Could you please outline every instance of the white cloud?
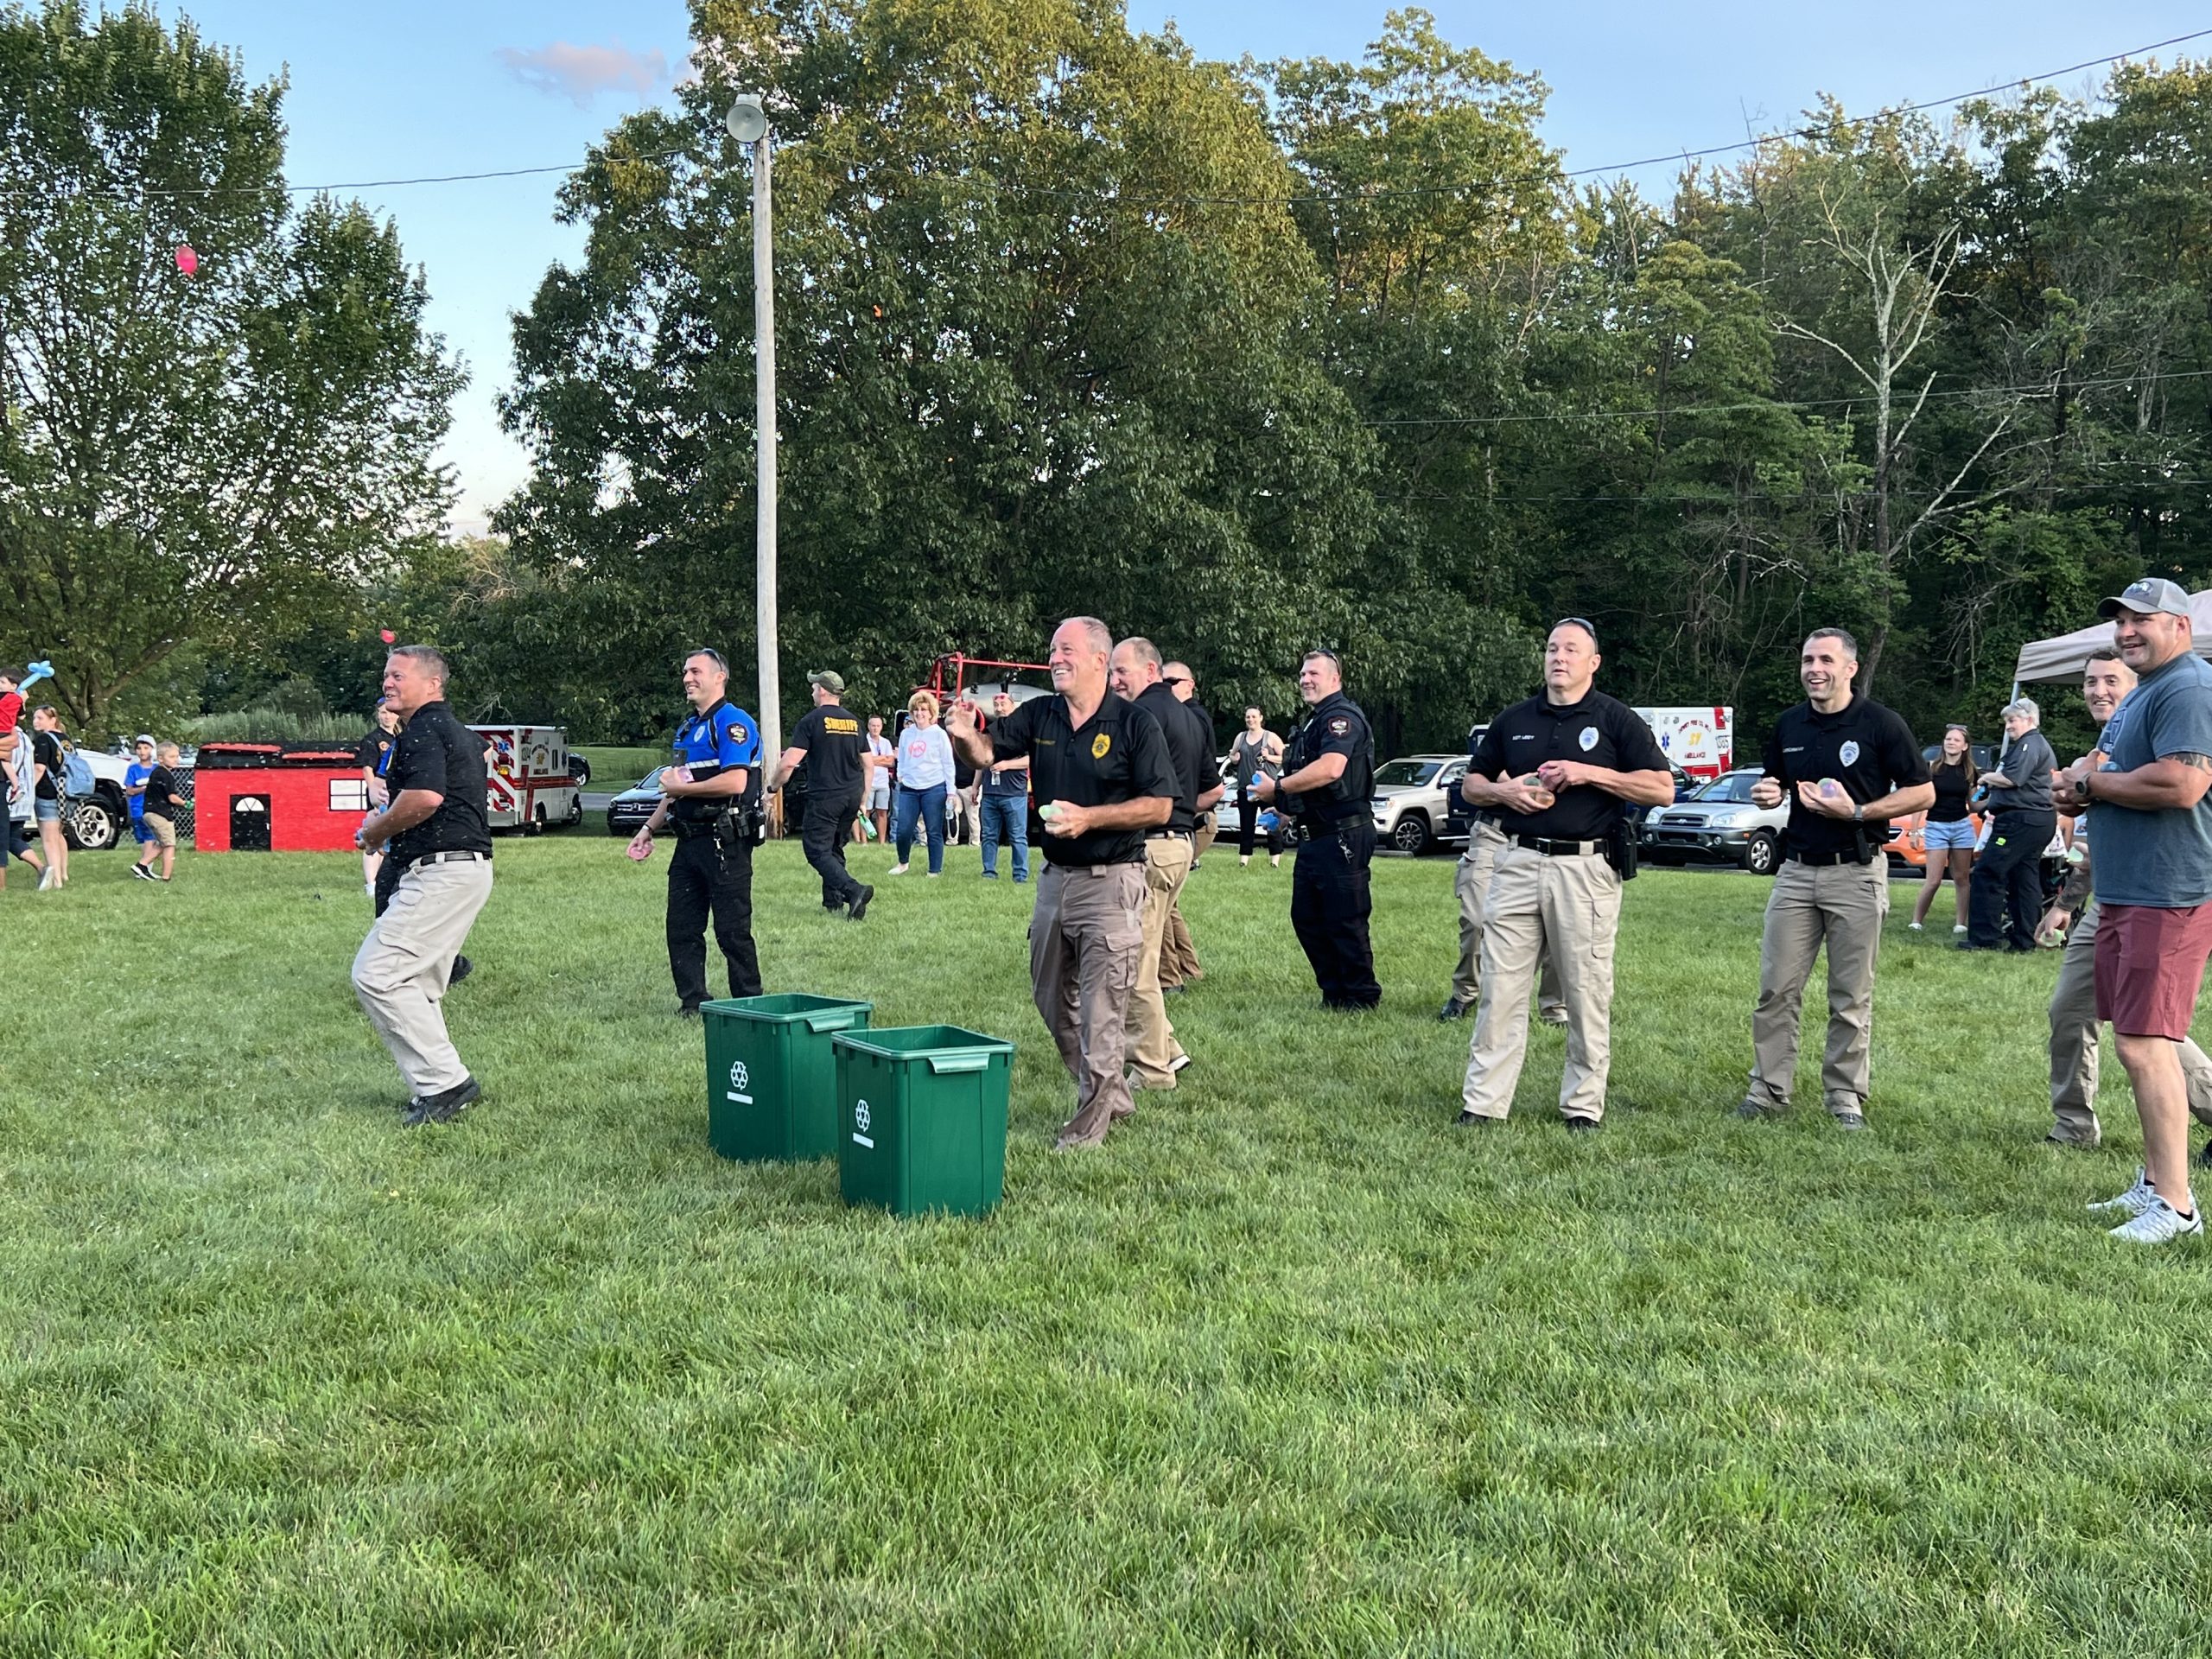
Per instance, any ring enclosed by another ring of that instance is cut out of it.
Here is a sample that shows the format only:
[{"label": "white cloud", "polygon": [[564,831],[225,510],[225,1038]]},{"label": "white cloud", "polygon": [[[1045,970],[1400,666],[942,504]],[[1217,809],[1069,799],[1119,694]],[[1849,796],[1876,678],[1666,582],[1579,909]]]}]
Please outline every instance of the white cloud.
[{"label": "white cloud", "polygon": [[616,42],[602,46],[586,46],[558,41],[541,48],[501,48],[494,54],[518,80],[536,90],[567,98],[579,108],[588,108],[601,92],[629,92],[642,100],[649,99],[671,82],[667,57],[662,51],[632,52]]}]

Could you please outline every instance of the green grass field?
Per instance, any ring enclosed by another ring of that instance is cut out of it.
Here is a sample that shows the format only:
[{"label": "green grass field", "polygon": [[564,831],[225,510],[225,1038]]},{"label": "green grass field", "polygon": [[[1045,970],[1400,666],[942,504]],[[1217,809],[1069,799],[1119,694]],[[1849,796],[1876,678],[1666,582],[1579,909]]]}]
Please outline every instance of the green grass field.
[{"label": "green grass field", "polygon": [[1290,876],[1216,852],[1187,898],[1209,977],[1171,1007],[1198,1066],[1094,1154],[1049,1153],[1070,1096],[1026,995],[1026,889],[978,883],[971,849],[939,881],[891,880],[865,925],[827,919],[795,848],[764,852],[756,891],[768,987],[868,996],[881,1025],[952,1020],[1018,1042],[1007,1203],[988,1221],[899,1220],[839,1207],[833,1166],[734,1166],[706,1151],[699,1028],[675,1021],[660,938],[662,862],[637,869],[597,830],[501,845],[498,892],[470,947],[482,965],[448,1006],[486,1098],[450,1128],[403,1131],[397,1081],[345,983],[368,909],[349,858],[184,855],[168,891],[128,881],[123,855],[80,855],[67,892],[0,895],[18,995],[0,1070],[0,1651],[11,1655],[1377,1654],[1642,1655],[2197,1654],[2211,1647],[2210,1256],[2113,1245],[2081,1211],[2133,1176],[2137,1138],[2123,1084],[2107,1094],[2106,1152],[2046,1153],[2041,1043],[2052,961],[1954,956],[1945,899],[1924,944],[1893,917],[1878,1007],[1871,1133],[1835,1134],[1808,1082],[1789,1121],[1738,1123],[1764,883],[1736,875],[1651,871],[1628,893],[1606,1128],[1570,1138],[1552,1111],[1562,1039],[1538,1034],[1511,1125],[1477,1138],[1450,1129],[1468,1028],[1434,1023],[1454,947],[1448,861],[1377,868],[1378,1015],[1323,1017],[1285,918]]},{"label": "green grass field", "polygon": [[587,786],[594,792],[616,792],[632,785],[669,757],[665,747],[641,747],[577,746],[575,752],[586,757],[592,769],[592,782]]}]

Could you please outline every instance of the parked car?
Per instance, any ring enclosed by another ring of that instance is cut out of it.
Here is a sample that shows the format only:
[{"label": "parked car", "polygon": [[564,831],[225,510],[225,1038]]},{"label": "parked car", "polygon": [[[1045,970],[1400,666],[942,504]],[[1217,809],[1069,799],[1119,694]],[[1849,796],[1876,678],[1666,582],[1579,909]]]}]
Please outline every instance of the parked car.
[{"label": "parked car", "polygon": [[72,798],[64,821],[64,831],[71,846],[81,850],[104,850],[115,845],[124,836],[130,814],[124,781],[130,759],[89,748],[77,751],[93,774],[94,786],[91,795]]},{"label": "parked car", "polygon": [[663,798],[658,785],[663,767],[655,767],[636,784],[612,797],[607,810],[607,829],[612,835],[627,837],[632,835],[647,822]]},{"label": "parked car", "polygon": [[589,761],[581,752],[572,748],[568,752],[568,768],[569,774],[579,787],[588,785],[591,779],[591,768]]},{"label": "parked car", "polygon": [[1422,853],[1446,839],[1451,802],[1465,772],[1470,757],[1464,754],[1426,754],[1393,760],[1376,770],[1371,808],[1379,842],[1408,855]]},{"label": "parked car", "polygon": [[1646,813],[1638,836],[1642,856],[1652,862],[1698,860],[1732,861],[1756,874],[1771,874],[1778,861],[1781,831],[1789,817],[1787,803],[1770,809],[1752,804],[1751,789],[1764,773],[1755,767],[1733,770],[1710,780],[1673,805],[1654,808]]}]

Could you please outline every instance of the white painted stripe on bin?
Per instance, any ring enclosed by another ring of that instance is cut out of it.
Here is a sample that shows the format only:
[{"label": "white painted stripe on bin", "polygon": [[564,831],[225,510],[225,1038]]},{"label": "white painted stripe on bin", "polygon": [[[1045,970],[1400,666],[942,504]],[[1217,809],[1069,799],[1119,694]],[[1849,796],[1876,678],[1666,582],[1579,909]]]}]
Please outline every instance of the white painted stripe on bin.
[{"label": "white painted stripe on bin", "polygon": [[855,1144],[866,1148],[874,1149],[874,1144],[873,1140],[858,1133],[855,1133],[851,1138]]},{"label": "white painted stripe on bin", "polygon": [[726,1100],[733,1103],[748,1104],[753,1103],[752,1096],[726,1090]]}]

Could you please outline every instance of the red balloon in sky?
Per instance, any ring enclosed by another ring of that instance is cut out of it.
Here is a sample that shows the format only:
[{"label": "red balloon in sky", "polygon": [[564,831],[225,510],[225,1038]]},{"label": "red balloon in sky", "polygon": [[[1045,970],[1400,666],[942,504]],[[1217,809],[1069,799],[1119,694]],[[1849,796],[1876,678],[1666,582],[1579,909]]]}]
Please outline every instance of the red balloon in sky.
[{"label": "red balloon in sky", "polygon": [[199,267],[199,258],[194,250],[188,244],[178,245],[175,257],[176,266],[180,272],[189,278],[195,274]]}]

